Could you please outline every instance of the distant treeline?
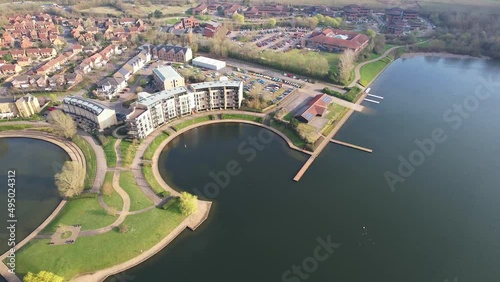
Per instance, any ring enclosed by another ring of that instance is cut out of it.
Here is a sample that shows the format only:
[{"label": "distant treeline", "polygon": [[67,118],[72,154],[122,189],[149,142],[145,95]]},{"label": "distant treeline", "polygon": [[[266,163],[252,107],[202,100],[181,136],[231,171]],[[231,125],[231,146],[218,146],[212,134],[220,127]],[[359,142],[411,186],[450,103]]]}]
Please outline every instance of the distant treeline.
[{"label": "distant treeline", "polygon": [[417,48],[417,50],[434,52],[443,51],[458,54],[477,56],[488,56],[494,58],[500,58],[500,16],[462,12],[436,12],[425,15],[437,26],[436,31],[435,39]]}]

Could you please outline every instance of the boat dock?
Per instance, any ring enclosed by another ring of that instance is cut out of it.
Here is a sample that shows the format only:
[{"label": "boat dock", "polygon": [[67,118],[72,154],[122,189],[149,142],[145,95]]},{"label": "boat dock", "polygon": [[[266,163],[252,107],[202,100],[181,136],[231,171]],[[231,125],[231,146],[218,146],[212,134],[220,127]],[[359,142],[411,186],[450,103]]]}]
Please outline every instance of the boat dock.
[{"label": "boat dock", "polygon": [[374,150],[360,146],[345,142],[339,141],[340,140],[331,139],[330,142],[340,145],[342,145],[351,148],[359,150],[370,153],[374,152],[372,151]]},{"label": "boat dock", "polygon": [[366,101],[378,104],[381,102],[377,101],[365,98],[364,101]]},{"label": "boat dock", "polygon": [[[294,181],[298,182],[313,162],[318,155],[323,151],[327,144],[331,143],[330,142],[340,129],[355,111],[352,107],[347,114],[343,117],[337,125],[325,138],[318,146],[311,156],[309,158],[296,175],[293,179]],[[355,104],[358,105],[365,99],[367,94],[363,93],[362,95]]]},{"label": "boat dock", "polygon": [[380,99],[384,99],[384,97],[379,96],[371,94],[367,94],[368,96]]}]

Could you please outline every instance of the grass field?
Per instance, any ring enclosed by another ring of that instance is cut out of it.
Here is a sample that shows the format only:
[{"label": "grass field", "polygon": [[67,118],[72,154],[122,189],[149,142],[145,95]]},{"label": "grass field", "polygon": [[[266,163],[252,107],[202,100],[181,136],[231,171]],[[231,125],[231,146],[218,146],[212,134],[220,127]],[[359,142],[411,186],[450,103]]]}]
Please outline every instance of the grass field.
[{"label": "grass field", "polygon": [[145,158],[143,159],[151,160],[154,154],[158,147],[169,135],[169,134],[165,132],[161,132],[163,133],[154,138],[153,140],[149,146],[145,151],[143,157]]},{"label": "grass field", "polygon": [[146,180],[149,184],[156,194],[161,195],[165,197],[169,195],[170,193],[166,191],[162,187],[158,182],[154,176],[151,166],[142,166],[142,171]]},{"label": "grass field", "polygon": [[97,236],[78,238],[75,244],[55,246],[47,244],[49,240],[33,240],[16,253],[16,273],[22,276],[29,272],[49,271],[65,277],[69,281],[79,273],[92,272],[124,262],[151,248],[172,231],[186,218],[179,211],[177,199],[173,199],[177,201],[166,210],[156,208],[140,214],[128,216],[122,225],[128,226],[128,232],[120,233],[114,230]]},{"label": "grass field", "polygon": [[366,65],[362,67],[360,71],[361,75],[360,84],[364,86],[366,86],[370,84],[374,79],[386,66],[392,62],[392,61],[391,57],[387,57],[385,58],[380,60]]},{"label": "grass field", "polygon": [[113,177],[114,173],[112,172],[107,172],[105,176],[105,178],[102,190],[112,191],[111,195],[103,195],[103,199],[106,204],[110,207],[116,208],[117,211],[121,211],[123,206],[123,201],[120,195],[114,190],[112,186],[113,184]]},{"label": "grass field", "polygon": [[120,186],[129,196],[131,202],[130,211],[134,211],[143,209],[152,206],[153,204],[143,193],[140,188],[137,184],[133,176],[132,172],[128,171],[122,171],[120,174],[120,178],[119,180]]},{"label": "grass field", "polygon": [[296,133],[290,129],[283,125],[277,122],[272,120],[270,125],[284,134],[289,138],[294,145],[300,148],[304,148],[306,146],[306,142]]},{"label": "grass field", "polygon": [[86,13],[94,14],[107,15],[109,14],[117,17],[122,15],[122,12],[113,7],[107,6],[102,6],[98,7],[94,7],[86,9],[79,10],[79,12]]},{"label": "grass field", "polygon": [[95,153],[90,145],[90,144],[81,137],[77,135],[75,135],[75,136],[72,140],[82,151],[85,157],[86,161],[86,170],[85,185],[86,189],[88,189],[92,188],[96,174],[97,167],[96,162],[96,158]]},{"label": "grass field", "polygon": [[319,52],[318,54],[326,59],[327,59],[330,69],[331,72],[334,73],[338,73],[338,68],[339,54],[337,53],[323,52]]},{"label": "grass field", "polygon": [[179,130],[194,124],[199,123],[210,120],[210,116],[201,116],[203,117],[198,117],[188,120],[187,120],[176,125],[174,127],[178,132]]},{"label": "grass field", "polygon": [[340,105],[332,103],[333,104],[330,104],[328,108],[329,112],[328,113],[325,117],[329,120],[327,124],[321,129],[322,134],[324,135],[328,135],[335,127],[338,122],[345,114],[349,109]]},{"label": "grass field", "polygon": [[222,114],[222,119],[229,119],[244,120],[251,121],[259,123],[262,123],[262,118],[256,116],[244,114]]},{"label": "grass field", "polygon": [[126,140],[122,140],[119,146],[121,154],[122,160],[122,167],[126,167],[126,168],[130,167],[135,156],[138,145],[135,144],[131,141]]},{"label": "grass field", "polygon": [[26,124],[20,124],[2,125],[0,122],[0,131],[15,130],[22,130],[24,129],[33,127],[32,125]]},{"label": "grass field", "polygon": [[102,145],[105,154],[107,165],[107,167],[116,167],[116,164],[117,158],[114,146],[115,146],[116,140],[116,139],[112,137],[108,137],[108,139],[106,143]]},{"label": "grass field", "polygon": [[79,199],[69,200],[59,214],[43,231],[43,233],[51,233],[55,231],[58,225],[70,225],[81,224],[81,230],[87,230],[96,229],[107,226],[115,221],[117,217],[106,214],[108,213],[100,206],[97,198],[81,198]]}]

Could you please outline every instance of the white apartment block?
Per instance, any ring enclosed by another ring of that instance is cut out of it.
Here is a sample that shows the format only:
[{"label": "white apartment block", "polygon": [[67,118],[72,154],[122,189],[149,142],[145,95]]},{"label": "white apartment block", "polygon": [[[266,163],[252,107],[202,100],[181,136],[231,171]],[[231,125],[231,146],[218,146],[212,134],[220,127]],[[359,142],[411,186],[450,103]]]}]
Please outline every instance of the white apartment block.
[{"label": "white apartment block", "polygon": [[171,89],[177,87],[185,86],[185,80],[175,69],[170,66],[164,66],[153,69],[153,77],[155,82],[162,90],[166,90]]},{"label": "white apartment block", "polygon": [[127,116],[127,122],[129,129],[129,134],[135,138],[143,139],[158,127],[175,119],[201,111],[207,111],[225,109],[235,109],[240,108],[243,97],[243,83],[239,81],[221,81],[219,82],[209,82],[193,84],[188,87],[181,86],[151,94],[144,93],[140,95],[132,113]]},{"label": "white apartment block", "polygon": [[115,110],[91,100],[78,97],[74,96],[70,96],[63,99],[63,111],[68,114],[72,116],[78,123],[90,126],[96,128],[101,131],[108,127],[115,125],[117,122],[116,114]]}]

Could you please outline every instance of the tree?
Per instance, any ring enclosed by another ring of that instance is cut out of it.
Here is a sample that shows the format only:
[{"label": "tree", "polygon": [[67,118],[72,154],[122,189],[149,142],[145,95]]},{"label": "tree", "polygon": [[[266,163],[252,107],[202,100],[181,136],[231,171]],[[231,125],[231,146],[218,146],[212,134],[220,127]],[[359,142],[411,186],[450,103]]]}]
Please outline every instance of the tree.
[{"label": "tree", "polygon": [[183,215],[189,215],[197,211],[197,196],[195,196],[186,192],[182,192],[180,198],[180,200],[179,207]]},{"label": "tree", "polygon": [[140,86],[139,85],[136,89],[136,93],[139,93],[143,91],[143,88]]},{"label": "tree", "polygon": [[369,29],[366,31],[366,35],[368,35],[371,39],[372,37],[372,39],[376,37],[376,35],[377,35],[375,31],[371,29]]},{"label": "tree", "polygon": [[238,23],[243,24],[244,22],[244,16],[240,14],[236,13],[232,16],[232,20]]},{"label": "tree", "polygon": [[339,57],[339,69],[340,79],[345,82],[348,81],[351,75],[352,70],[353,70],[356,59],[356,55],[354,51],[353,51],[349,49],[343,52]]},{"label": "tree", "polygon": [[61,172],[55,175],[55,183],[61,196],[64,197],[71,197],[79,194],[83,191],[84,187],[85,171],[81,164],[76,161],[68,161],[64,163],[64,164]]},{"label": "tree", "polygon": [[218,6],[217,9],[218,14],[222,16],[224,13],[224,7],[222,6]]},{"label": "tree", "polygon": [[27,282],[63,282],[64,278],[53,273],[46,271],[41,271],[36,274],[29,272],[27,274],[22,281]]},{"label": "tree", "polygon": [[382,54],[385,48],[386,42],[385,36],[383,35],[376,35],[375,39],[374,40],[374,47],[373,49],[374,53],[379,54],[379,55]]},{"label": "tree", "polygon": [[292,118],[290,122],[291,127],[295,129],[298,127],[299,123],[299,122],[296,118]]},{"label": "tree", "polygon": [[154,17],[156,18],[160,18],[164,15],[163,14],[160,10],[156,9],[153,13]]},{"label": "tree", "polygon": [[12,55],[10,54],[6,54],[2,56],[2,59],[6,61],[7,62],[11,62],[12,60]]},{"label": "tree", "polygon": [[48,116],[48,122],[54,125],[55,131],[60,135],[66,138],[72,138],[76,133],[76,125],[72,118],[61,111],[59,110],[55,110],[57,111],[51,111]]},{"label": "tree", "polygon": [[274,27],[276,25],[277,21],[275,18],[271,18],[270,20],[269,18],[268,24],[270,27]]}]

